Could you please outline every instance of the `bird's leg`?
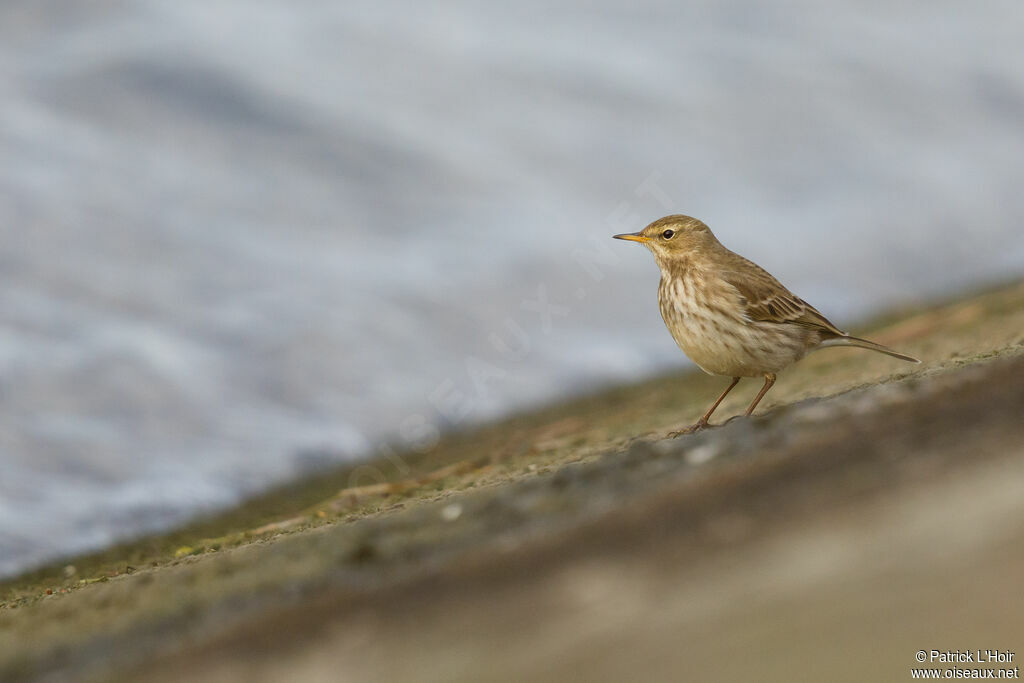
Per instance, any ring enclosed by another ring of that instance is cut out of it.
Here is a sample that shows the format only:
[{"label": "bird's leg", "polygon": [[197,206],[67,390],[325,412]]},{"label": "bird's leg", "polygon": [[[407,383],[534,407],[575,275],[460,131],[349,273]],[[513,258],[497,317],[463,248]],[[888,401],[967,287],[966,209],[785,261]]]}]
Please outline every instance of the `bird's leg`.
[{"label": "bird's leg", "polygon": [[750,416],[758,404],[774,384],[776,380],[776,375],[772,373],[767,373],[765,376],[765,383],[762,388],[749,407],[746,412],[746,416]]},{"label": "bird's leg", "polygon": [[682,430],[669,433],[670,439],[685,434],[691,434],[708,426],[711,415],[717,409],[721,403],[730,392],[740,381],[741,377],[734,377],[732,382],[725,390],[706,413],[698,422],[691,426]]}]

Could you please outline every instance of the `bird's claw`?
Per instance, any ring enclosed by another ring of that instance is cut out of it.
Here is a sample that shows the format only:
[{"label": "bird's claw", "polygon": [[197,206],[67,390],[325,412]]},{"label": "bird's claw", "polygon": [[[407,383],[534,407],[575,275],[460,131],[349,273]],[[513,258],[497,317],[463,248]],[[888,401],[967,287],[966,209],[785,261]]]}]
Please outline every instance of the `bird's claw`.
[{"label": "bird's claw", "polygon": [[693,434],[710,426],[706,420],[701,420],[696,423],[686,428],[677,431],[673,431],[668,434],[666,438],[676,438],[680,436]]}]

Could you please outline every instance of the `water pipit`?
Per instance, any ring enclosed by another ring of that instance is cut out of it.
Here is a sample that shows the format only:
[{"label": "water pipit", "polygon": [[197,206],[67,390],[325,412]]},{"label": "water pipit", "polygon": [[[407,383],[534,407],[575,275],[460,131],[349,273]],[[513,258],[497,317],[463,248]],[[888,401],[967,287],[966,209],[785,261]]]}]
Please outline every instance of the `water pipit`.
[{"label": "water pipit", "polygon": [[834,346],[852,346],[880,352],[905,361],[920,363],[918,359],[899,353],[880,344],[852,336],[838,329],[816,309],[792,293],[764,269],[724,247],[702,221],[683,215],[671,215],[655,221],[637,233],[614,235],[618,239],[640,242],[650,249],[661,272],[658,297],[660,311],[667,328],[680,348],[705,372],[732,378],[732,382],[697,423],[672,435],[691,433],[707,426],[712,414],[742,377],[765,377],[764,385],[745,413],[749,416],[775,382],[777,373],[816,349]]}]

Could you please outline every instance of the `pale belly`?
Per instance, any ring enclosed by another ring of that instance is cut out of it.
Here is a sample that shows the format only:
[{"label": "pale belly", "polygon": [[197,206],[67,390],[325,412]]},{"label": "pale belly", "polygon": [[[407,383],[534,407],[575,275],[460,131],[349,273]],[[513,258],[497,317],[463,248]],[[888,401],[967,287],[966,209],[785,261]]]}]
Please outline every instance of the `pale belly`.
[{"label": "pale belly", "polygon": [[733,377],[759,377],[780,371],[803,357],[818,341],[814,332],[796,326],[739,320],[707,307],[702,306],[682,310],[678,307],[662,308],[662,314],[666,325],[677,344],[692,361],[709,374]]},{"label": "pale belly", "polygon": [[733,377],[759,377],[769,373],[777,373],[803,357],[806,353],[805,343],[769,330],[744,330],[738,335],[734,332],[726,334],[714,330],[710,332],[700,328],[699,321],[671,326],[670,331],[677,344],[696,365],[709,374]]}]

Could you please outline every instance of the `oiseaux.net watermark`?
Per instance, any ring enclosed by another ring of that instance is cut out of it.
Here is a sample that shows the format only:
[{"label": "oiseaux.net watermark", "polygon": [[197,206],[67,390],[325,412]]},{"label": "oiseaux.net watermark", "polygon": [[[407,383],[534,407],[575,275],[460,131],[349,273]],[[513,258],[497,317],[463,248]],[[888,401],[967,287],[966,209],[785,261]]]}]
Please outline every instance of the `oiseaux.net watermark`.
[{"label": "oiseaux.net watermark", "polygon": [[922,649],[915,653],[915,663],[929,665],[925,667],[913,667],[910,671],[912,679],[929,680],[1016,680],[1020,678],[1020,669],[1016,662],[1016,652],[1001,649],[953,650]]},{"label": "oiseaux.net watermark", "polygon": [[[401,452],[427,453],[437,446],[441,437],[440,423],[455,427],[468,421],[480,405],[485,404],[498,383],[508,380],[513,374],[511,365],[525,361],[535,351],[534,336],[526,328],[539,326],[541,336],[551,335],[557,324],[571,318],[578,304],[590,296],[590,288],[605,279],[606,270],[620,266],[620,253],[609,246],[610,240],[603,234],[588,236],[587,245],[577,247],[569,255],[576,272],[578,285],[559,292],[541,280],[533,288],[535,295],[522,300],[518,311],[506,315],[500,326],[487,335],[492,351],[491,357],[468,355],[464,360],[463,377],[445,377],[425,398],[435,414],[412,413],[397,422],[398,447],[383,443],[375,450],[376,460],[356,467],[349,476],[349,488],[381,483],[389,479],[380,467],[385,460],[402,477],[412,471]],[[638,229],[645,215],[649,216],[659,208],[667,212],[675,203],[660,183],[662,174],[655,169],[604,217],[608,235]]]}]

